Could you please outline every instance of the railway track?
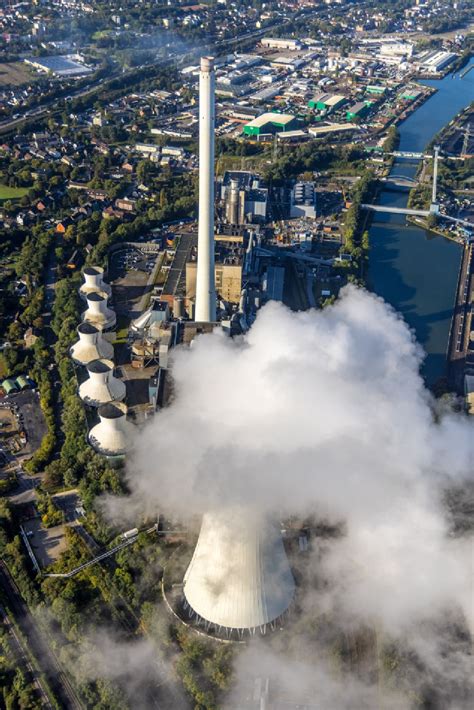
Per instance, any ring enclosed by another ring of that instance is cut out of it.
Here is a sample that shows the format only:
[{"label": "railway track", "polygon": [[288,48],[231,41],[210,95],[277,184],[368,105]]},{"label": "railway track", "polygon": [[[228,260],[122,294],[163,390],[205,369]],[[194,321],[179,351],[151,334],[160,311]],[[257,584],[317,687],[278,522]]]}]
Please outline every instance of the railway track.
[{"label": "railway track", "polygon": [[[5,563],[0,560],[0,584],[4,591],[11,612],[23,633],[27,638],[32,653],[54,692],[61,707],[67,710],[84,710],[84,706],[66,674],[63,670],[56,655],[48,642],[40,632],[17,587]],[[48,707],[52,707],[48,700]]]}]

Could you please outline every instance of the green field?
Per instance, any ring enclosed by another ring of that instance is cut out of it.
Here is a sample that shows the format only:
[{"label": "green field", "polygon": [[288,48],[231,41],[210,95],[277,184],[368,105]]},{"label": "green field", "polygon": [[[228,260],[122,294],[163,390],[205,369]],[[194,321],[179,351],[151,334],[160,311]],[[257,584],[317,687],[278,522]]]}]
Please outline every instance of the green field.
[{"label": "green field", "polygon": [[0,202],[2,201],[19,199],[25,195],[27,195],[29,191],[29,188],[19,188],[11,187],[4,185],[0,184]]}]

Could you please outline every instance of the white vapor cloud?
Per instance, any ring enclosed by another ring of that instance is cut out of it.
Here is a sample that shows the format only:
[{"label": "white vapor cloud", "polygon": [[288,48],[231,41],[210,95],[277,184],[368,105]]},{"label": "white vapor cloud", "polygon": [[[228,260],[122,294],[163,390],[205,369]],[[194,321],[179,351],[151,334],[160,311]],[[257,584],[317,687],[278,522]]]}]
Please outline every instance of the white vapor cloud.
[{"label": "white vapor cloud", "polygon": [[418,623],[426,623],[453,608],[462,609],[465,618],[472,626],[473,608],[473,537],[451,535],[442,497],[451,486],[462,486],[473,479],[474,443],[472,421],[465,415],[441,408],[425,387],[418,371],[424,354],[402,318],[382,300],[360,289],[345,287],[337,303],[323,310],[295,314],[276,302],[268,304],[260,312],[251,330],[243,337],[230,340],[221,333],[199,336],[190,348],[174,351],[172,374],[175,394],[169,406],[157,414],[139,436],[127,468],[131,495],[124,501],[107,501],[111,511],[136,515],[169,511],[186,516],[237,505],[280,516],[297,515],[344,522],[345,535],[325,543],[323,552],[314,563],[330,584],[316,592],[319,604],[340,615],[340,625],[379,622],[388,633],[404,639]]}]

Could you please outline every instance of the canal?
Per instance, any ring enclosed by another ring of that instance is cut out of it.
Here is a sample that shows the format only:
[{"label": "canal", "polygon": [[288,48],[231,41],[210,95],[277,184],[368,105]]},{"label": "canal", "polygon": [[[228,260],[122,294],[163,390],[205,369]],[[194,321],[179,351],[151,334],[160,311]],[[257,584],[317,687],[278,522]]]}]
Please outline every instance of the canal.
[{"label": "canal", "polygon": [[[421,371],[428,384],[432,385],[446,372],[446,355],[451,317],[461,256],[460,245],[427,231],[406,224],[406,219],[402,215],[374,213],[370,234],[369,286],[398,310],[415,333],[427,354]],[[474,71],[470,71],[463,77],[449,75],[441,80],[429,80],[421,83],[437,88],[437,92],[405,121],[399,125],[400,150],[422,152],[436,134],[462,109],[474,100]],[[382,190],[377,201],[381,204],[403,207],[407,205],[408,193]],[[412,176],[417,171],[414,162],[396,161],[392,169],[392,174]]]}]

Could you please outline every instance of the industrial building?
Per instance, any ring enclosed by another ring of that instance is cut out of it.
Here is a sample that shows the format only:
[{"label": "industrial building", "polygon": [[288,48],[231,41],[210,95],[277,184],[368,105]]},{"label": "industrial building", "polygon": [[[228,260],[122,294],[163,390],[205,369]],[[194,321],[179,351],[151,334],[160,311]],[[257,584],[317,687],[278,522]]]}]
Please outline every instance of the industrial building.
[{"label": "industrial building", "polygon": [[308,133],[312,136],[316,138],[322,137],[333,134],[341,133],[345,133],[353,131],[359,131],[360,127],[356,124],[350,123],[322,123],[315,126],[310,126],[308,129]]},{"label": "industrial building", "polygon": [[455,53],[439,50],[430,51],[432,50],[421,53],[417,58],[416,62],[420,71],[432,74],[436,74],[440,72],[453,62],[458,57]]},{"label": "industrial building", "polygon": [[264,299],[269,300],[273,300],[281,302],[283,301],[284,284],[285,274],[285,268],[280,266],[269,265],[264,275],[262,282],[262,288]]},{"label": "industrial building", "polygon": [[267,38],[262,38],[261,42],[262,46],[273,49],[286,49],[295,51],[301,49],[302,46],[300,41],[295,39],[274,38],[271,37]]},{"label": "industrial building", "polygon": [[292,130],[296,128],[297,124],[296,118],[290,114],[283,114],[270,112],[262,114],[245,125],[243,129],[244,134],[250,136],[256,136],[272,134]]},{"label": "industrial building", "polygon": [[316,194],[314,182],[297,182],[292,190],[291,199],[291,218],[301,218],[316,219]]},{"label": "industrial building", "polygon": [[151,327],[154,323],[162,323],[168,321],[170,316],[170,308],[168,302],[158,299],[154,299],[149,307],[137,318],[131,323],[131,328],[132,332],[143,332]]},{"label": "industrial building", "polygon": [[373,95],[379,96],[383,96],[386,92],[388,88],[382,85],[368,85],[366,88],[366,93]]},{"label": "industrial building", "polygon": [[23,59],[26,63],[41,71],[54,74],[59,77],[75,78],[89,74],[94,70],[82,63],[81,58],[77,55],[65,55],[63,56],[31,57]]},{"label": "industrial building", "polygon": [[184,578],[184,592],[185,604],[190,617],[195,617],[205,628],[229,637],[242,637],[246,631],[251,636],[257,632],[265,633],[268,627],[274,628],[291,604],[296,589],[279,528],[268,519],[239,510],[226,510],[204,514],[199,536],[193,556]]},{"label": "industrial building", "polygon": [[226,171],[223,177],[220,188],[220,198],[224,205],[225,219],[228,224],[237,225],[242,225],[246,223],[262,223],[266,221],[268,200],[268,189],[264,187],[261,179],[258,175],[245,171]]},{"label": "industrial building", "polygon": [[345,96],[338,94],[323,93],[314,97],[308,102],[308,106],[313,109],[328,112],[336,110],[345,104],[347,100]]},{"label": "industrial building", "polygon": [[[215,246],[215,259],[214,270],[216,291],[219,297],[228,304],[239,304],[242,287],[242,271],[244,256],[244,251],[242,247],[232,242],[218,241]],[[196,295],[196,286],[197,272],[199,266],[194,259],[191,253],[191,260],[186,263],[186,299],[188,303],[193,301]]]},{"label": "industrial building", "polygon": [[358,118],[358,119],[363,118],[369,113],[371,105],[370,103],[361,101],[356,103],[349,107],[346,113],[346,120],[351,121]]}]

